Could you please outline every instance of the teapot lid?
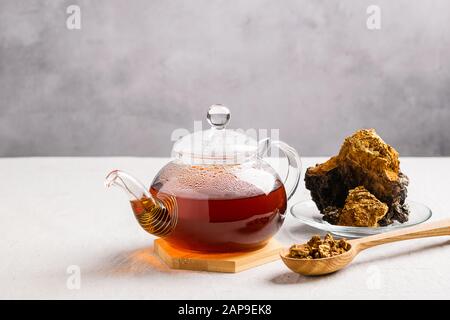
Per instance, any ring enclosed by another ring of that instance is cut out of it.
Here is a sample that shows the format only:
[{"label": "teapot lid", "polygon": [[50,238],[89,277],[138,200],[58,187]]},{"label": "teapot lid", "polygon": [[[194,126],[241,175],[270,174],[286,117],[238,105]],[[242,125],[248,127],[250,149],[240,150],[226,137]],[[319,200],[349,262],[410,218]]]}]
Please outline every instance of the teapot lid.
[{"label": "teapot lid", "polygon": [[184,136],[175,143],[172,152],[174,156],[190,163],[239,163],[257,154],[258,144],[256,140],[249,136],[239,131],[225,128],[230,119],[230,112],[228,108],[219,104],[211,106],[207,113],[207,119],[211,127],[210,129],[196,132]]}]

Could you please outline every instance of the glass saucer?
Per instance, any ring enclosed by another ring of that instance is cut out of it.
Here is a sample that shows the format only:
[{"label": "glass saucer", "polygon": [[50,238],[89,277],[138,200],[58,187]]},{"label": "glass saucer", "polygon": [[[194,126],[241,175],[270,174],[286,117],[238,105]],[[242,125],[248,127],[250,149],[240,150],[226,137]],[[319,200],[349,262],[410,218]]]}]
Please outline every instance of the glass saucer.
[{"label": "glass saucer", "polygon": [[406,202],[410,208],[409,220],[403,224],[396,221],[391,225],[383,227],[354,227],[333,225],[323,220],[322,215],[317,208],[315,203],[311,200],[306,200],[297,203],[290,208],[290,213],[301,222],[318,229],[329,232],[342,237],[351,238],[358,238],[390,231],[413,226],[427,221],[432,215],[432,211],[426,206],[418,202],[407,200]]}]

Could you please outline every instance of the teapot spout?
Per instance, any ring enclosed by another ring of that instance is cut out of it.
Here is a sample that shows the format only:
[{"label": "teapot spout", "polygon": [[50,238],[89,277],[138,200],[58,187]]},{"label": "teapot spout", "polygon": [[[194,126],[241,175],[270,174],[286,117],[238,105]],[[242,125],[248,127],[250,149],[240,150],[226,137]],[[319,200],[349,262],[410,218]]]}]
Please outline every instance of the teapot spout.
[{"label": "teapot spout", "polygon": [[152,198],[152,197],[143,184],[138,180],[129,174],[125,172],[118,170],[114,170],[109,173],[105,179],[104,183],[107,188],[114,186],[118,187],[124,191],[125,191],[131,201],[136,200],[140,200],[143,198]]},{"label": "teapot spout", "polygon": [[118,170],[114,170],[106,176],[105,183],[106,187],[116,186],[125,191],[130,200],[131,206],[138,223],[144,230],[153,235],[161,237],[169,235],[175,227],[178,219],[178,211],[175,197],[168,195],[158,195],[158,198],[152,196],[142,183],[131,175],[125,172]]}]

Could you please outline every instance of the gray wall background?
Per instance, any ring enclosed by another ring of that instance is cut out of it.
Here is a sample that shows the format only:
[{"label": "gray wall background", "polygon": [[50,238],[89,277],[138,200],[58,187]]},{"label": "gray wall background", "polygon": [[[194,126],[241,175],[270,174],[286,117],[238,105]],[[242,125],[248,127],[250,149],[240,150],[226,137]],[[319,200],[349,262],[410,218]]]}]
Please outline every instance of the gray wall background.
[{"label": "gray wall background", "polygon": [[[209,104],[226,103],[232,110],[231,128],[280,128],[280,138],[293,145],[304,155],[328,155],[336,152],[342,139],[359,127],[373,127],[404,155],[450,155],[450,0],[370,0],[282,0],[148,0],[44,1],[0,0],[0,156],[69,155],[142,155],[169,156],[172,143],[169,138],[175,128],[193,129],[193,120],[202,120]],[[366,29],[366,7],[371,4],[380,5],[382,12],[382,30],[372,31]],[[82,30],[66,30],[66,7],[71,4],[81,5]]]}]

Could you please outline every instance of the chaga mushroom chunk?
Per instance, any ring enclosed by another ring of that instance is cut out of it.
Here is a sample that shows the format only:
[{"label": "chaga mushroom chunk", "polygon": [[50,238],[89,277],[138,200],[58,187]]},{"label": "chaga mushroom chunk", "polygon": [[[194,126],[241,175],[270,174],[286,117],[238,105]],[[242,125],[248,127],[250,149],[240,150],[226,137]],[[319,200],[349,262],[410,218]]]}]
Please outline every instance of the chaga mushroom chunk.
[{"label": "chaga mushroom chunk", "polygon": [[392,147],[384,142],[377,134],[374,129],[363,129],[346,138],[338,154],[324,163],[308,168],[305,175],[305,185],[310,191],[313,200],[322,214],[326,213],[330,223],[338,223],[329,212],[334,210],[328,207],[343,209],[349,191],[361,185],[379,200],[388,206],[388,212],[378,224],[383,225],[391,224],[394,220],[405,222],[408,218],[408,209],[405,204],[409,180],[400,170],[400,164],[397,151]]},{"label": "chaga mushroom chunk", "polygon": [[380,201],[362,186],[361,186],[354,189],[350,190],[344,206],[339,216],[338,224],[345,226],[372,227],[377,227],[380,220],[385,216],[388,211],[388,206],[384,203]]},{"label": "chaga mushroom chunk", "polygon": [[341,175],[337,158],[333,157],[323,164],[318,164],[314,167],[311,167],[307,169],[305,177],[305,185],[308,190],[310,190],[312,198],[321,212],[328,207],[343,207],[348,193],[348,190]]}]

